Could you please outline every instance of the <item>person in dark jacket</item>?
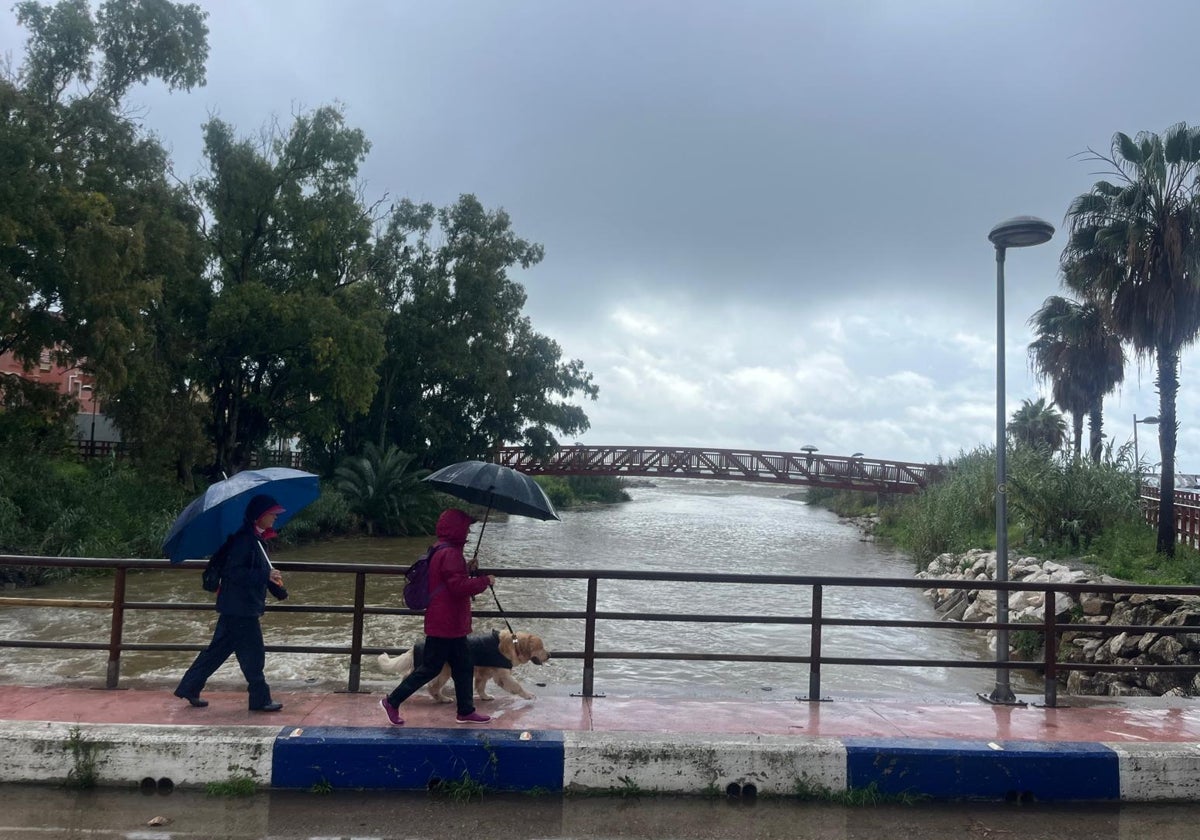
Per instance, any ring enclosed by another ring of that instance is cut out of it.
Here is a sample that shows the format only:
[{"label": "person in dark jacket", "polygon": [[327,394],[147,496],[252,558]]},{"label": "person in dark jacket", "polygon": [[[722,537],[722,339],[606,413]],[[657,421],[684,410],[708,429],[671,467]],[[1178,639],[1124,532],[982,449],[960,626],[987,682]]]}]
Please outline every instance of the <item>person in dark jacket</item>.
[{"label": "person in dark jacket", "polygon": [[472,628],[471,599],[494,583],[493,575],[471,577],[463,552],[472,518],[461,510],[447,509],[439,516],[435,533],[442,546],[431,557],[428,578],[430,600],[424,616],[425,641],[421,659],[417,666],[380,704],[392,725],[404,725],[398,707],[415,692],[438,675],[446,663],[450,664],[457,704],[457,722],[465,724],[487,723],[491,717],[476,712],[473,702],[473,664],[467,640]]},{"label": "person in dark jacket", "polygon": [[282,710],[282,703],[273,702],[264,674],[265,654],[260,617],[264,613],[267,591],[280,600],[287,599],[280,572],[270,565],[264,542],[277,534],[273,529],[276,517],[285,510],[269,495],[256,495],[248,503],[243,526],[229,538],[224,548],[228,549],[216,602],[219,617],[210,646],[198,654],[174,691],[175,696],[188,701],[193,707],[205,707],[209,703],[199,696],[209,678],[233,653],[248,684],[249,708],[253,711],[272,712]]}]

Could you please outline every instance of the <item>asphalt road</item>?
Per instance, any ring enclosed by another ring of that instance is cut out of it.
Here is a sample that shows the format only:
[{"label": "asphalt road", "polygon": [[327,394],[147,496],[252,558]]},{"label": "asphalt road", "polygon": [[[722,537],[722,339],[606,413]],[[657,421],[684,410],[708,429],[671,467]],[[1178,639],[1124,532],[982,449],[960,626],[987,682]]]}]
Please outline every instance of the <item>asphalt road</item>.
[{"label": "asphalt road", "polygon": [[272,840],[398,838],[413,840],[549,840],[623,838],[654,840],[690,840],[768,838],[795,840],[1081,840],[1103,837],[1109,840],[1191,840],[1197,836],[1200,804],[1118,805],[935,803],[850,807],[782,799],[747,802],[670,797],[617,798],[568,796],[490,795],[465,803],[418,794],[337,791],[329,794],[275,791],[244,798],[211,797],[193,790],[162,795],[110,789],[82,792],[12,784],[0,786],[0,840],[63,838],[163,840],[178,838],[268,838]]}]

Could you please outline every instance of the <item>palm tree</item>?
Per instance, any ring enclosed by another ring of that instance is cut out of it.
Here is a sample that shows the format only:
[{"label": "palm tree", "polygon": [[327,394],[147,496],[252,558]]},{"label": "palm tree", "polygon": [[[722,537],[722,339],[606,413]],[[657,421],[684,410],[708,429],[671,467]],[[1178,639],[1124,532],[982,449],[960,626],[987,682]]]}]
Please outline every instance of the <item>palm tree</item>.
[{"label": "palm tree", "polygon": [[336,487],[347,500],[351,510],[362,518],[369,536],[379,532],[392,535],[406,535],[431,532],[438,512],[438,503],[431,487],[422,481],[429,470],[409,470],[415,458],[392,445],[383,450],[373,443],[367,443],[361,456],[347,457],[335,471]]},{"label": "palm tree", "polygon": [[1156,365],[1156,386],[1159,396],[1159,435],[1162,463],[1157,552],[1174,556],[1174,476],[1177,427],[1176,414],[1180,351],[1195,341],[1200,330],[1200,283],[1197,276],[1197,223],[1200,218],[1200,130],[1179,123],[1160,135],[1144,131],[1133,138],[1117,132],[1107,155],[1089,149],[1084,158],[1104,166],[1112,180],[1102,180],[1072,202],[1067,214],[1070,236],[1061,259],[1065,285],[1103,308],[1111,326],[1140,359],[1152,359]]},{"label": "palm tree", "polygon": [[1013,415],[1007,428],[1015,444],[1029,446],[1043,450],[1048,454],[1052,454],[1063,447],[1066,435],[1066,424],[1061,414],[1051,406],[1047,405],[1043,397],[1034,402],[1024,398],[1021,406]]},{"label": "palm tree", "polygon": [[1059,296],[1050,296],[1029,321],[1038,336],[1029,346],[1031,364],[1041,377],[1051,382],[1054,402],[1073,416],[1075,458],[1080,458],[1083,418],[1087,414],[1089,426],[1089,453],[1093,462],[1099,463],[1102,449],[1103,398],[1124,380],[1125,353],[1120,338],[1112,332],[1105,321],[1103,310],[1093,302],[1079,302]]}]

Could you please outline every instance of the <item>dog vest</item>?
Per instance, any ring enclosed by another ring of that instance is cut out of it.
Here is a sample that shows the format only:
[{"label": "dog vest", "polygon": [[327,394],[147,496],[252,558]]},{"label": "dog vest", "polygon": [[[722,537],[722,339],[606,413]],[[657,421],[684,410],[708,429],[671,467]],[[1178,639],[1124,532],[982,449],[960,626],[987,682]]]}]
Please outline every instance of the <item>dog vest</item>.
[{"label": "dog vest", "polygon": [[[499,648],[499,631],[494,630],[489,633],[473,633],[467,636],[467,646],[474,666],[512,669],[513,663],[502,655]],[[423,662],[424,641],[419,641],[413,647],[414,664]]]}]

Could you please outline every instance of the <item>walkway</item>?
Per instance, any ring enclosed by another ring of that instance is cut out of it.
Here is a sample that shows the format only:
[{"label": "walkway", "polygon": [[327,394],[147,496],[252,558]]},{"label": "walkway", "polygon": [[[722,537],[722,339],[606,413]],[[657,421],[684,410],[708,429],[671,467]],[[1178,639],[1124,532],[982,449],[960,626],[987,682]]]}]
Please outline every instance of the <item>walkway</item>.
[{"label": "walkway", "polygon": [[971,698],[946,701],[859,698],[809,704],[788,698],[578,697],[546,688],[535,701],[503,695],[479,707],[495,717],[486,727],[454,725],[453,708],[418,696],[405,705],[406,727],[388,726],[375,694],[275,692],[285,709],[275,714],[250,713],[242,691],[206,691],[210,707],[196,710],[164,691],[2,686],[0,694],[0,779],[46,782],[65,778],[72,768],[69,741],[97,743],[101,781],[201,784],[244,774],[275,787],[425,787],[433,781],[460,781],[463,774],[497,788],[612,789],[742,793],[841,790],[875,785],[881,792],[921,794],[942,798],[1200,800],[1200,702],[1187,698],[1070,698],[1071,707],[993,706]]}]

